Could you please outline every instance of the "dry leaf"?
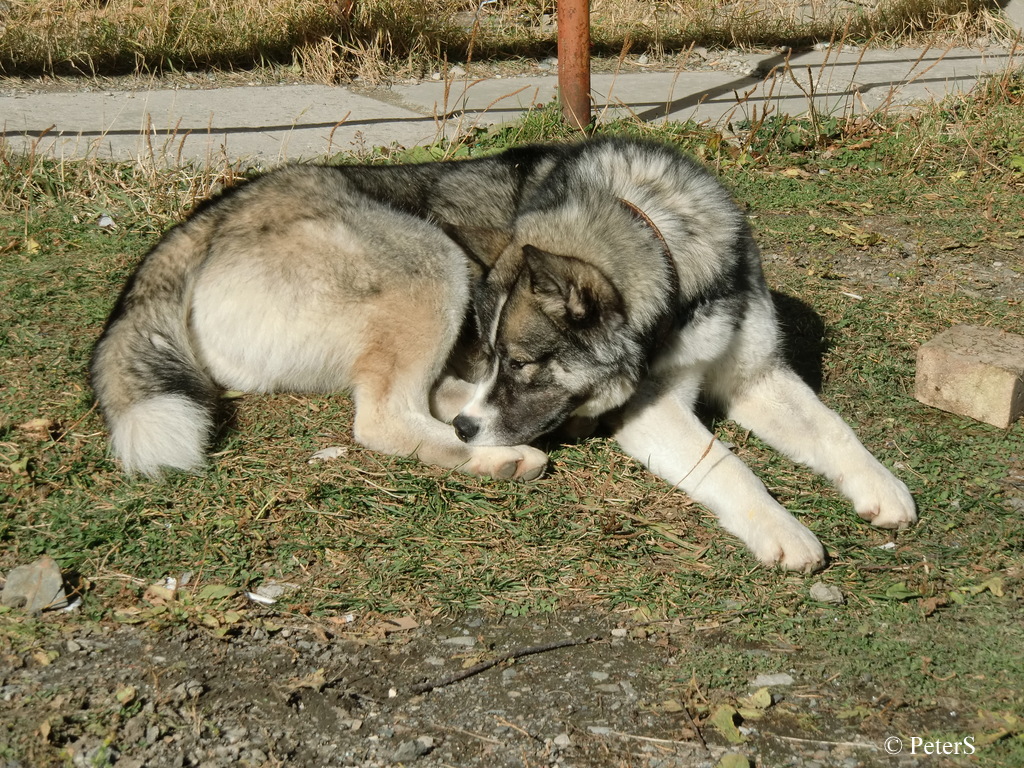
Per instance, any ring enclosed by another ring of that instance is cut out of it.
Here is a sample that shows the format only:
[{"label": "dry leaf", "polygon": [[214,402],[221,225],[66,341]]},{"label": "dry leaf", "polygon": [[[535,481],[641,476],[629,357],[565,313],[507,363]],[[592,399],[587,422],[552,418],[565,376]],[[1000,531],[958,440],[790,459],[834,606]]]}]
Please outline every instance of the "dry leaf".
[{"label": "dry leaf", "polygon": [[39,440],[50,440],[57,429],[57,421],[48,418],[38,417],[27,421],[17,425],[17,429],[24,433],[28,437]]},{"label": "dry leaf", "polygon": [[344,446],[331,446],[320,450],[311,455],[307,463],[312,464],[333,460],[345,456],[348,452],[348,448]]},{"label": "dry leaf", "polygon": [[727,753],[721,757],[715,768],[750,768],[750,762],[744,755],[737,753]]},{"label": "dry leaf", "polygon": [[727,705],[720,705],[708,720],[730,744],[738,744],[743,743],[745,739],[738,729],[735,723],[735,718],[738,714],[737,710],[731,706]]},{"label": "dry leaf", "polygon": [[165,582],[163,583],[155,583],[149,586],[144,592],[142,598],[144,601],[154,605],[163,605],[176,599],[176,583],[170,586]]},{"label": "dry leaf", "polygon": [[744,706],[763,710],[770,707],[772,703],[772,697],[768,687],[761,687],[755,692],[739,702]]},{"label": "dry leaf", "polygon": [[406,616],[398,618],[381,620],[374,628],[374,630],[383,634],[389,634],[397,632],[414,630],[419,627],[418,622],[411,616]]},{"label": "dry leaf", "polygon": [[967,592],[972,595],[977,595],[987,590],[997,597],[1003,597],[1003,579],[999,576],[994,576],[979,584],[967,588]]},{"label": "dry leaf", "polygon": [[133,702],[136,698],[138,693],[137,689],[131,685],[120,685],[115,692],[115,699],[123,706],[127,706]]},{"label": "dry leaf", "polygon": [[922,600],[921,604],[924,616],[931,616],[938,608],[946,605],[949,601],[943,596],[934,596]]},{"label": "dry leaf", "polygon": [[319,668],[310,674],[290,682],[287,685],[288,690],[292,692],[304,688],[313,690],[319,692],[326,686],[327,682],[324,668]]}]

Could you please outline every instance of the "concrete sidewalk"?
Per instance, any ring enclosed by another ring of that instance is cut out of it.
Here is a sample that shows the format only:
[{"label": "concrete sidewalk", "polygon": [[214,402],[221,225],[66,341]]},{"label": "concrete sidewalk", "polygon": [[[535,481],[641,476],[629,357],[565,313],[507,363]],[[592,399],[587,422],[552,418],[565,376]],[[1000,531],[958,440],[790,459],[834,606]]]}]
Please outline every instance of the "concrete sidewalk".
[{"label": "concrete sidewalk", "polygon": [[[376,146],[428,144],[467,129],[513,120],[556,97],[557,75],[540,72],[523,76],[478,80],[464,76],[370,90],[339,86],[300,85],[106,92],[89,91],[0,95],[0,135],[11,147],[66,158],[90,155],[105,158],[153,157],[167,162],[241,160],[262,165]],[[646,121],[691,119],[716,125],[761,116],[767,111],[800,116],[812,106],[826,114],[858,114],[930,100],[971,89],[981,77],[1024,63],[1024,44],[1011,47],[888,50],[820,47],[788,54],[732,56],[728,70],[709,68],[593,75],[592,97],[600,119],[631,115]]]}]

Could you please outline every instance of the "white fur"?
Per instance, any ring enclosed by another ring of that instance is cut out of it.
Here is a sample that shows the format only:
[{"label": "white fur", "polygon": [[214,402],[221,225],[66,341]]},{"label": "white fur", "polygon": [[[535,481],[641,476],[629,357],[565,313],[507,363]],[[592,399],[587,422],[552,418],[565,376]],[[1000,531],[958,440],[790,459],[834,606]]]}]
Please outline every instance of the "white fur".
[{"label": "white fur", "polygon": [[[496,357],[491,363],[491,367],[487,375],[478,382],[473,390],[472,394],[461,410],[461,415],[481,423],[481,429],[473,442],[484,445],[496,443],[496,438],[493,434],[493,427],[498,415],[495,409],[487,404],[488,397],[498,377],[500,361]],[[493,346],[497,336],[503,309],[509,296],[502,295],[495,310],[488,333],[488,342]]]},{"label": "white fur", "polygon": [[205,449],[212,427],[210,416],[206,409],[182,396],[168,394],[142,400],[132,405],[112,423],[111,434],[112,452],[120,461],[126,473],[130,475],[143,475],[155,479],[160,477],[162,468],[197,472],[205,463]]},{"label": "white fur", "polygon": [[706,507],[717,516],[723,528],[737,536],[763,564],[783,566],[787,570],[814,571],[825,564],[824,549],[813,534],[772,498],[763,484],[743,462],[706,429],[692,410],[692,398],[697,382],[677,390],[640,394],[630,405],[624,422],[615,436],[625,451],[647,466],[650,470]]}]

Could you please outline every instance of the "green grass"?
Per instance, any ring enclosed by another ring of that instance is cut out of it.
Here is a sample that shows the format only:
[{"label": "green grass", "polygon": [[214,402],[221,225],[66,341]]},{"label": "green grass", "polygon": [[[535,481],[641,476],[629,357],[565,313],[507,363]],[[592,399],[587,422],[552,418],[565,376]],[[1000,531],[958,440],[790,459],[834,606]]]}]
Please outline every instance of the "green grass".
[{"label": "green grass", "polygon": [[[702,510],[654,480],[604,439],[553,447],[551,476],[532,487],[475,479],[364,451],[350,442],[351,407],[346,397],[242,397],[207,473],[152,484],[125,480],[106,456],[106,436],[87,387],[87,357],[124,278],[159,233],[235,172],[231,168],[170,170],[86,161],[61,163],[0,153],[0,492],[0,570],[49,554],[87,580],[86,614],[91,620],[210,623],[195,591],[213,583],[251,589],[271,577],[297,584],[280,609],[315,622],[342,612],[458,612],[474,608],[517,615],[583,607],[656,621],[680,619],[699,628],[685,654],[693,678],[665,680],[668,689],[694,701],[693,679],[709,701],[733,701],[750,675],[796,665],[804,678],[841,682],[819,687],[820,707],[811,713],[795,697],[773,707],[773,717],[799,735],[841,727],[864,733],[1006,734],[985,750],[985,764],[1018,765],[1024,754],[1019,725],[1003,726],[1024,709],[1024,675],[1018,653],[1024,642],[1024,524],[1010,474],[1024,467],[1024,424],[1003,431],[921,406],[911,397],[917,345],[954,323],[985,324],[1024,334],[1021,292],[993,293],[977,282],[978,265],[999,261],[1024,276],[1024,175],[1015,158],[1024,154],[1024,77],[1010,72],[976,96],[949,102],[915,116],[883,117],[871,122],[772,123],[735,142],[692,125],[643,126],[623,122],[600,130],[651,134],[678,143],[715,168],[753,214],[772,287],[813,307],[821,323],[807,321],[793,351],[821,351],[823,398],[853,424],[869,448],[908,482],[922,511],[920,524],[896,535],[863,524],[836,493],[726,421],[717,430],[823,541],[833,561],[820,576],[787,575],[762,568]],[[478,135],[466,145],[436,148],[439,155],[485,153],[522,141],[565,137],[550,109],[517,125]],[[142,600],[145,585],[187,571],[193,575],[188,599],[172,610]],[[843,606],[822,606],[808,596],[818,578],[839,587],[847,599]],[[312,466],[307,457],[326,445],[347,445],[347,456]],[[95,226],[102,213],[118,224],[112,232]],[[370,158],[378,163],[404,159],[392,151]]]}]

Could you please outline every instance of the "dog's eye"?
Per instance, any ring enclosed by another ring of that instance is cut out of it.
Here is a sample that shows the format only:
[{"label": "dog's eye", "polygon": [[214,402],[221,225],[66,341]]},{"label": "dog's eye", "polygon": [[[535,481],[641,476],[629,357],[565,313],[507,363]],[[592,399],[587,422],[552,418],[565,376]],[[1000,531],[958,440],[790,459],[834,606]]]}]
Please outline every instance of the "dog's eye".
[{"label": "dog's eye", "polygon": [[511,370],[516,371],[520,371],[532,363],[533,361],[521,359],[515,359],[511,358],[508,360],[508,364]]}]

